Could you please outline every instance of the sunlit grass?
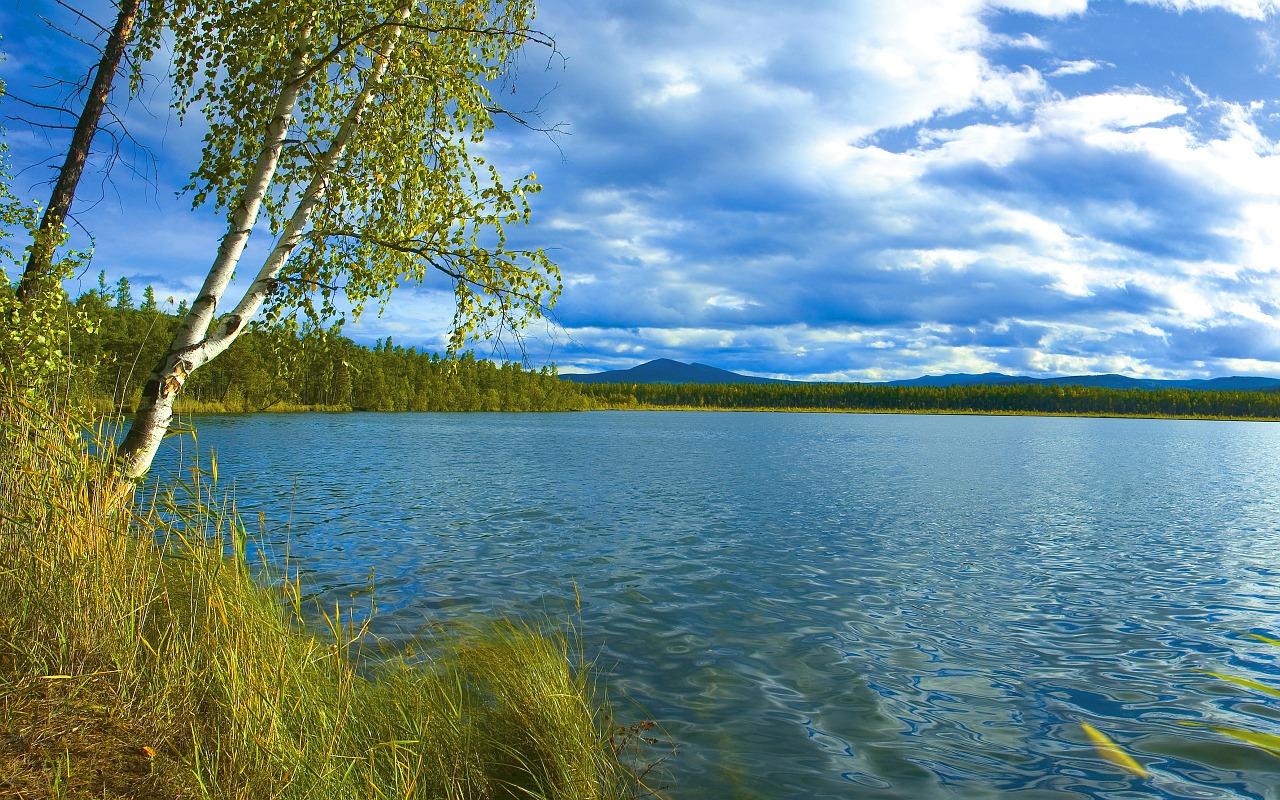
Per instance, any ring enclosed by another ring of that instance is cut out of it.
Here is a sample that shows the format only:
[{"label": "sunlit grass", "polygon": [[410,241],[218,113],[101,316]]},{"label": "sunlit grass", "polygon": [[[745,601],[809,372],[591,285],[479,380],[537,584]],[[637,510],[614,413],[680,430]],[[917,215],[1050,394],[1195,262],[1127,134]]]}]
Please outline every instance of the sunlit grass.
[{"label": "sunlit grass", "polygon": [[622,757],[571,629],[550,632],[509,620],[438,635],[388,655],[349,608],[306,613],[298,580],[248,565],[249,540],[237,518],[216,498],[212,472],[192,470],[175,489],[140,498],[114,480],[105,462],[84,450],[79,428],[62,413],[6,398],[0,412],[0,797],[255,798],[617,798],[645,791]]},{"label": "sunlit grass", "polygon": [[[289,401],[278,401],[263,405],[251,404],[241,401],[224,401],[180,398],[175,405],[175,413],[183,415],[228,414],[322,412],[349,412],[353,409],[348,405],[302,404]],[[87,402],[97,416],[131,414],[136,409],[137,401],[136,397],[131,400],[119,401],[106,398],[90,398]]]}]

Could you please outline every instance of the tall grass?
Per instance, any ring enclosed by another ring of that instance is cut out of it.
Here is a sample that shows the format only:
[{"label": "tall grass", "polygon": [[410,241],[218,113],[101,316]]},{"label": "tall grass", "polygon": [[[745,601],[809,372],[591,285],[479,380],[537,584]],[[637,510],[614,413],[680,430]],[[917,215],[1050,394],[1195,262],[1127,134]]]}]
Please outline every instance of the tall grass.
[{"label": "tall grass", "polygon": [[85,450],[79,427],[60,412],[7,396],[0,407],[0,797],[272,798],[614,798],[631,796],[644,789],[621,757],[570,632],[547,633],[504,620],[461,634],[442,635],[392,656],[381,653],[352,612],[339,609],[304,615],[298,580],[248,567],[244,528],[215,497],[210,474],[195,470],[176,488],[141,499],[114,480],[105,461]]}]

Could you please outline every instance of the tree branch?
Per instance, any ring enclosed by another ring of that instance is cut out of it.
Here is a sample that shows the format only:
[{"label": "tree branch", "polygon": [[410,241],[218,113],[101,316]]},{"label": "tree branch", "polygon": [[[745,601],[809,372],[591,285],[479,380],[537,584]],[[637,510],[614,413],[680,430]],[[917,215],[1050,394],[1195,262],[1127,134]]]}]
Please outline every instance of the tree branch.
[{"label": "tree branch", "polygon": [[39,15],[39,19],[43,22],[50,28],[59,33],[73,40],[82,44],[100,54],[103,52],[102,48],[95,43],[84,39],[69,31],[62,28],[46,17]]},{"label": "tree branch", "polygon": [[49,270],[58,233],[73,203],[75,191],[88,158],[92,139],[97,130],[102,111],[106,105],[113,81],[140,7],[140,0],[122,0],[116,22],[97,68],[85,107],[78,119],[65,160],[40,224],[40,231],[46,234],[45,241],[39,246],[32,247],[17,290],[17,297],[25,303],[40,283],[40,277]]},{"label": "tree branch", "polygon": [[[504,295],[518,299],[542,311],[549,308],[538,301],[537,296],[513,290],[496,287],[470,277],[466,271],[449,262],[454,260],[466,262],[478,267],[481,263],[470,254],[419,242],[399,242],[370,236],[359,232],[331,229],[327,230],[313,230],[308,236],[314,238],[352,238],[394,251],[417,256],[434,269],[455,280],[495,296]],[[532,257],[535,251],[516,250],[509,253],[513,257]]]},{"label": "tree branch", "polygon": [[[523,41],[548,46],[554,51],[555,43],[552,37],[540,31],[531,29],[475,28],[460,26],[435,26],[421,25],[405,22],[402,29],[412,30],[434,35],[448,32],[486,36],[499,36],[519,38]],[[320,58],[315,65],[301,80],[308,80],[320,72],[355,44],[394,23],[389,21],[382,21],[359,32],[345,39],[340,38],[330,51]]]},{"label": "tree branch", "polygon": [[[16,94],[6,92],[6,97],[29,107],[71,116],[75,116],[74,112],[62,106],[56,106],[38,103],[28,100]],[[6,116],[7,120],[24,122],[28,124],[41,125],[41,123],[35,123],[24,118],[11,116]]]},{"label": "tree branch", "polygon": [[109,35],[110,31],[109,29],[88,16],[78,9],[61,0],[54,0],[55,3],[76,16],[83,21],[97,28],[101,33]]}]

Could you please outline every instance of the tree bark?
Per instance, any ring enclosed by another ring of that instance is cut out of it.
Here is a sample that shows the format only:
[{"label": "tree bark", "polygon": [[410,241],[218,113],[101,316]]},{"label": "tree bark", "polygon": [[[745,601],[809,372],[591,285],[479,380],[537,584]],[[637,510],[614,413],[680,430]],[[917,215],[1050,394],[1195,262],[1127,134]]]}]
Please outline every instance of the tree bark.
[{"label": "tree bark", "polygon": [[147,472],[170,424],[177,396],[190,373],[225,351],[240,334],[265,301],[281,269],[301,241],[311,215],[323,197],[331,175],[387,68],[412,7],[403,6],[368,76],[328,148],[317,161],[315,173],[276,244],[238,305],[209,331],[216,306],[227,289],[272,178],[306,68],[304,56],[291,62],[292,73],[282,92],[267,143],[241,205],[237,209],[202,290],[169,349],[151,373],[129,432],[117,451],[118,468],[125,477],[138,478]]},{"label": "tree bark", "polygon": [[140,8],[140,0],[121,0],[116,22],[109,36],[83,109],[73,133],[71,143],[40,224],[41,235],[33,244],[17,290],[18,300],[27,301],[40,284],[40,278],[48,273],[60,231],[70,211],[76,190],[89,155],[91,142],[96,132]]},{"label": "tree bark", "polygon": [[229,283],[259,215],[277,166],[300,93],[307,63],[305,43],[295,51],[276,103],[266,137],[245,191],[231,216],[229,229],[221,241],[218,252],[199,293],[181,324],[170,345],[149,376],[128,434],[117,450],[118,467],[124,476],[137,479],[148,470],[172,419],[176,396],[190,373],[209,359],[199,353],[219,302]]}]

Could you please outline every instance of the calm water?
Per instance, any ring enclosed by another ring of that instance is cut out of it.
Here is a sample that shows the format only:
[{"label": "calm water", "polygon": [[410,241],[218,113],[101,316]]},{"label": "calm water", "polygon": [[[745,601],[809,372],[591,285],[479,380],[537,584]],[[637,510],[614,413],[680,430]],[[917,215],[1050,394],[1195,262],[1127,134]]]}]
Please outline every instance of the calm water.
[{"label": "calm water", "polygon": [[[576,584],[586,647],[604,669],[623,719],[656,718],[679,747],[665,765],[674,798],[1280,798],[1280,760],[1177,721],[1198,720],[1280,733],[1280,701],[1267,701],[1195,671],[1204,668],[1277,683],[1280,649],[1246,637],[1251,632],[1280,636],[1280,424],[955,416],[599,412],[556,415],[350,414],[206,418],[198,422],[200,448],[214,447],[246,518],[265,510],[275,551],[299,559],[307,583],[332,603],[376,578],[380,632],[394,637],[443,619],[489,610],[563,619],[573,614]],[[1080,730],[1082,720],[1110,733],[1153,772],[1149,780],[1133,779],[1095,754]]]}]

